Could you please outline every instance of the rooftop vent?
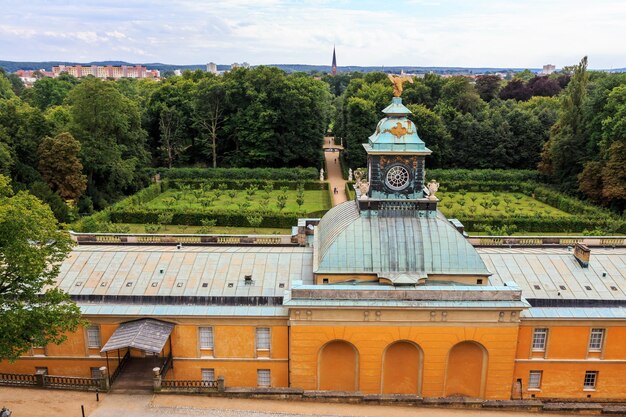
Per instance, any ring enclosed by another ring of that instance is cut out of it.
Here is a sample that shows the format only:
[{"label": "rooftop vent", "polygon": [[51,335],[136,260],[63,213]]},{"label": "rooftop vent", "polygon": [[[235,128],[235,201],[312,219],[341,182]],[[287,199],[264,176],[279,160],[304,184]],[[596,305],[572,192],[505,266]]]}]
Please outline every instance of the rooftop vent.
[{"label": "rooftop vent", "polygon": [[279,288],[284,288],[285,286],[285,284],[283,283],[279,283]]},{"label": "rooftop vent", "polygon": [[234,284],[232,283],[228,283],[227,286],[229,288],[233,288]]},{"label": "rooftop vent", "polygon": [[82,284],[82,282],[76,282],[75,286],[81,286]]},{"label": "rooftop vent", "polygon": [[157,287],[158,283],[156,282],[154,282],[150,285],[153,287]]},{"label": "rooftop vent", "polygon": [[593,289],[588,285],[586,285],[584,286],[586,290],[590,291]]},{"label": "rooftop vent", "polygon": [[107,282],[103,282],[99,285],[102,287],[106,287],[107,286]]},{"label": "rooftop vent", "polygon": [[127,282],[126,285],[126,287],[131,287],[133,283],[131,282]]},{"label": "rooftop vent", "polygon": [[244,278],[244,284],[247,285],[251,285],[255,282],[252,279],[252,275],[245,275]]},{"label": "rooftop vent", "polygon": [[619,289],[615,286],[610,286],[610,288],[612,291],[616,291]]},{"label": "rooftop vent", "polygon": [[178,287],[182,287],[183,286],[183,282],[178,282],[176,286]]},{"label": "rooftop vent", "polygon": [[202,287],[205,288],[209,287],[208,286],[208,283],[202,283]]},{"label": "rooftop vent", "polygon": [[559,285],[559,288],[562,290],[566,290],[567,289],[566,286],[562,285]]},{"label": "rooftop vent", "polygon": [[534,289],[539,290],[542,288],[540,286],[535,284],[534,287]]},{"label": "rooftop vent", "polygon": [[576,243],[574,250],[574,257],[583,268],[587,268],[589,264],[590,256],[590,250],[587,246],[580,243]]},{"label": "rooftop vent", "polygon": [[160,269],[159,272],[161,274],[165,273],[164,272],[164,269]]}]

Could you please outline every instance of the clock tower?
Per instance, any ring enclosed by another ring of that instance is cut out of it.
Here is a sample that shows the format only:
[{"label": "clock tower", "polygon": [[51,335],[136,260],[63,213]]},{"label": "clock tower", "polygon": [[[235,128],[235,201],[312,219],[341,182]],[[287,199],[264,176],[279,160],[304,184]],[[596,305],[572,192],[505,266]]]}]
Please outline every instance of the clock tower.
[{"label": "clock tower", "polygon": [[390,212],[402,212],[402,215],[415,215],[419,217],[431,217],[436,215],[437,199],[425,184],[425,156],[432,154],[417,134],[416,125],[407,117],[412,112],[403,105],[401,97],[395,96],[390,105],[383,110],[385,117],[379,122],[373,135],[370,136],[367,143],[363,144],[368,156],[368,175],[366,187],[361,186],[357,193],[357,198],[361,211],[368,210],[375,214],[382,214]]}]

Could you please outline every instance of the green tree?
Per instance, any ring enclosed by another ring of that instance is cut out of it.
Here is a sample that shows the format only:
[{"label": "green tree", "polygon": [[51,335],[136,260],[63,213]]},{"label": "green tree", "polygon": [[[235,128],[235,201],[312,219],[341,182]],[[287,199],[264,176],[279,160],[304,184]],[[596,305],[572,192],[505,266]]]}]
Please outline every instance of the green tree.
[{"label": "green tree", "polygon": [[499,91],[501,87],[501,81],[499,76],[495,75],[483,75],[478,77],[477,77],[475,85],[476,90],[481,98],[482,99],[487,102],[497,98]]},{"label": "green tree", "polygon": [[66,333],[76,331],[81,324],[80,311],[67,294],[55,287],[55,280],[59,272],[60,265],[70,251],[71,243],[68,233],[61,231],[50,209],[36,198],[23,191],[13,195],[8,177],[0,176],[0,271],[0,359],[12,361],[28,351],[32,346],[44,346],[51,343],[59,344],[66,339]]},{"label": "green tree", "polygon": [[141,183],[139,169],[147,165],[148,160],[145,145],[146,133],[141,127],[141,120],[138,106],[120,93],[110,81],[105,81],[95,78],[87,78],[71,91],[68,97],[72,115],[71,134],[81,142],[81,158],[87,175],[88,185],[87,193],[92,197],[95,205],[101,208],[119,196],[126,190],[132,190]]},{"label": "green tree", "polygon": [[38,80],[34,83],[30,97],[30,103],[43,111],[52,106],[62,105],[66,97],[75,85],[72,82],[66,79],[60,78],[55,78],[45,77]]},{"label": "green tree", "polygon": [[194,105],[194,122],[201,133],[201,137],[200,144],[205,154],[211,158],[213,168],[217,168],[218,142],[224,120],[224,114],[227,106],[226,101],[226,89],[222,79],[215,77],[210,77],[200,81],[197,88]]},{"label": "green tree", "polygon": [[427,147],[433,152],[429,158],[427,166],[431,168],[445,167],[451,151],[450,147],[452,139],[441,117],[435,112],[420,104],[416,105],[410,103],[407,107],[412,113],[409,117],[415,124],[420,138],[425,142]]},{"label": "green tree", "polygon": [[176,108],[165,105],[161,110],[159,120],[159,127],[161,138],[161,150],[165,156],[165,158],[168,168],[172,168],[174,160],[180,156],[187,148],[187,138],[183,137],[181,130],[181,126],[180,122],[182,118],[181,113]]},{"label": "green tree", "polygon": [[80,143],[69,133],[62,133],[53,138],[49,137],[45,137],[40,144],[38,149],[39,161],[39,170],[45,180],[52,189],[65,199],[76,200],[86,189],[86,176],[82,174],[83,167],[79,159],[80,147]]},{"label": "green tree", "polygon": [[584,108],[586,103],[588,79],[587,66],[587,57],[584,57],[576,67],[571,81],[561,97],[561,112],[558,120],[551,130],[550,138],[544,147],[539,167],[542,172],[550,176],[552,180],[559,184],[562,190],[570,192],[578,189],[577,178],[578,174],[582,172],[587,148],[584,121]]}]

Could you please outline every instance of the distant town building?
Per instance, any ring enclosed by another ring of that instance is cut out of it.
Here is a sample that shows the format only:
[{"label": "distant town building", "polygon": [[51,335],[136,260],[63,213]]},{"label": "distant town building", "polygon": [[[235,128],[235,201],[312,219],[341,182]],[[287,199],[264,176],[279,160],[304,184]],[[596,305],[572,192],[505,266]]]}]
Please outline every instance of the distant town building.
[{"label": "distant town building", "polygon": [[334,76],[337,74],[337,70],[336,57],[335,47],[333,47],[333,53],[331,69],[331,75]]},{"label": "distant town building", "polygon": [[53,73],[44,69],[40,69],[38,70],[19,70],[15,72],[15,73],[25,85],[25,86],[29,87],[33,85],[39,78],[46,77],[53,77]]},{"label": "distant town building", "polygon": [[97,65],[85,66],[80,65],[70,66],[61,65],[52,67],[52,76],[56,77],[63,73],[69,74],[78,78],[88,76],[92,76],[104,79],[110,78],[114,79],[125,78],[159,78],[161,73],[157,70],[149,70],[144,66],[139,65],[131,66],[114,66],[110,65],[102,66]]},{"label": "distant town building", "polygon": [[206,69],[207,67],[206,71],[210,73],[216,74],[218,73],[217,66],[215,63],[211,62],[207,64]]},{"label": "distant town building", "polygon": [[250,64],[247,62],[242,62],[241,65],[242,68],[250,68]]},{"label": "distant town building", "polygon": [[547,65],[543,65],[543,68],[541,72],[541,75],[549,75],[555,72],[556,68],[555,65],[551,64],[545,64]]}]

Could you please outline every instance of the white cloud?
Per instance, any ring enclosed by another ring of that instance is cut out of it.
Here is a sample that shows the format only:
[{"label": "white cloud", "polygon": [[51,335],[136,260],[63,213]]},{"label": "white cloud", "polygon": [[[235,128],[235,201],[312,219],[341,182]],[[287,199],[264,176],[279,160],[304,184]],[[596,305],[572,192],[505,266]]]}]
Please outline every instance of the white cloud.
[{"label": "white cloud", "polygon": [[[417,0],[393,1],[307,0],[214,0],[207,2],[193,0],[151,1],[110,0],[105,4],[95,0],[51,4],[43,0],[32,0],[28,3],[11,1],[6,13],[0,17],[0,44],[11,45],[3,53],[3,59],[26,60],[62,59],[77,60],[121,59],[138,62],[148,56],[163,62],[179,63],[230,62],[329,64],[333,42],[337,45],[338,65],[510,66],[519,67],[537,67],[549,62],[561,66],[577,62],[582,55],[589,54],[591,67],[609,67],[626,66],[626,26],[626,2],[613,0],[553,0],[451,1]],[[70,51],[59,56],[58,47]]]}]

